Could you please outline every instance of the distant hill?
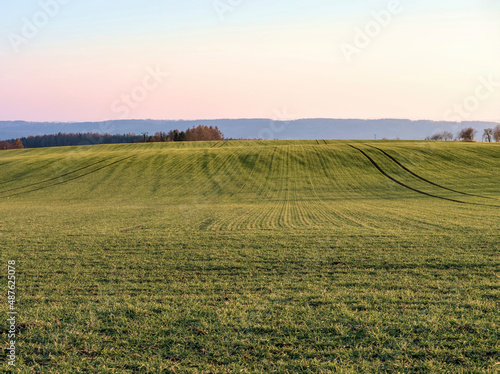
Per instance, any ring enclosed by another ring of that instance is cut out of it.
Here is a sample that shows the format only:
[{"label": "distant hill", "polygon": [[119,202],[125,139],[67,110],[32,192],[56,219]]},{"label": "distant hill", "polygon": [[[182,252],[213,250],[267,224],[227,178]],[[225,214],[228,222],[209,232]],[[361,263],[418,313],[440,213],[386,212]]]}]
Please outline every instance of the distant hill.
[{"label": "distant hill", "polygon": [[183,130],[200,124],[218,126],[226,138],[299,139],[364,139],[399,138],[403,140],[421,140],[438,132],[446,130],[455,134],[464,127],[472,127],[479,131],[476,139],[480,138],[484,129],[494,127],[499,124],[494,122],[472,122],[416,121],[396,119],[363,120],[355,119],[304,119],[289,121],[275,121],[268,119],[222,119],[218,120],[120,120],[100,122],[36,122],[14,121],[0,121],[0,139],[3,140],[32,135],[55,134],[59,132],[74,133],[83,133],[90,132],[116,134],[134,133],[139,134],[146,132],[151,135],[158,131],[169,131],[175,129]]}]

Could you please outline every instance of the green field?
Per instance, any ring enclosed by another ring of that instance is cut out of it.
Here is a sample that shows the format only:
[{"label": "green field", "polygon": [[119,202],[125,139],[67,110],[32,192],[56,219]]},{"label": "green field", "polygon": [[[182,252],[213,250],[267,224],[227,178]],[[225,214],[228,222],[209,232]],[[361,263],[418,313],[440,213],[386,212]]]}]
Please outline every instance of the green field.
[{"label": "green field", "polygon": [[[16,305],[18,324],[16,373],[410,373],[496,373],[500,368],[499,346],[500,144],[383,141],[373,142],[319,141],[241,141],[107,145],[2,151],[0,155],[0,190],[1,306],[0,343],[4,352],[7,347],[7,261],[16,260]],[[0,372],[9,372],[5,354],[0,357]]]}]

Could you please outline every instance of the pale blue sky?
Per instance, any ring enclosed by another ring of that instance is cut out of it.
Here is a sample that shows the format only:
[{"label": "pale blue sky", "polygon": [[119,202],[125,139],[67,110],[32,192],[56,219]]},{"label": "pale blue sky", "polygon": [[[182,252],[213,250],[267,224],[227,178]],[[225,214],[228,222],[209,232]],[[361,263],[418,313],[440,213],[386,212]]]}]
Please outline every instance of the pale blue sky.
[{"label": "pale blue sky", "polygon": [[[370,41],[369,45],[346,58],[345,45],[354,46],[357,29],[364,30],[374,19],[374,13],[386,12],[392,0],[329,0],[243,0],[220,18],[214,4],[232,4],[229,0],[140,1],[136,0],[85,1],[73,0],[61,5],[33,35],[22,35],[26,20],[43,22],[43,5],[57,0],[0,1],[0,120],[20,119],[35,120],[99,120],[119,118],[197,119],[205,118],[272,117],[273,113],[286,111],[292,117],[378,118],[387,117],[422,119],[500,120],[500,88],[495,86],[488,95],[484,88],[477,89],[484,80],[500,80],[500,0],[400,0],[398,14],[392,14],[390,21]],[[159,67],[170,75],[138,102],[124,103],[122,97],[136,90],[152,67]],[[466,110],[456,109],[468,103]]]}]

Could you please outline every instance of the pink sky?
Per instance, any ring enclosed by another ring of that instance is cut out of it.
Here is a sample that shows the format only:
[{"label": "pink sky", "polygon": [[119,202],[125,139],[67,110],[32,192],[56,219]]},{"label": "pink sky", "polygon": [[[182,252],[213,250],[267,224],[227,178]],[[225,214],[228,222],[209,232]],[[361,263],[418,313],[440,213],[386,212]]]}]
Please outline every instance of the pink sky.
[{"label": "pink sky", "polygon": [[[500,121],[500,27],[498,8],[452,9],[439,13],[425,12],[422,4],[404,7],[363,49],[348,62],[340,47],[346,43],[354,45],[357,29],[363,30],[373,19],[373,12],[382,12],[388,3],[381,3],[352,13],[350,17],[339,17],[335,11],[309,15],[300,23],[296,15],[290,19],[268,16],[256,25],[250,22],[251,8],[236,9],[223,20],[207,9],[203,17],[211,17],[201,26],[188,27],[164,20],[153,27],[145,17],[135,31],[120,23],[110,32],[98,31],[87,33],[85,20],[79,18],[81,4],[70,4],[60,12],[15,54],[7,36],[0,45],[0,120],[61,121],[93,121],[125,118],[180,119],[251,118],[273,118],[276,112],[286,112],[291,118],[389,118],[434,119],[487,120]],[[22,14],[29,18],[31,12],[25,9],[0,32],[10,35],[22,26]],[[485,81],[491,81],[489,87],[482,87]]]}]

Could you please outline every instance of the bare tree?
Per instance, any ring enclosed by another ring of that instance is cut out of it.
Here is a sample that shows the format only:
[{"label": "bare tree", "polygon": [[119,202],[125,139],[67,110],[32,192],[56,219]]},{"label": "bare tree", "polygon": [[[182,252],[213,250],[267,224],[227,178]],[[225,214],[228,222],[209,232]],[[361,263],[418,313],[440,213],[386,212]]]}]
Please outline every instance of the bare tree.
[{"label": "bare tree", "polygon": [[428,139],[434,141],[439,141],[443,140],[442,134],[441,133],[437,133],[433,135]]},{"label": "bare tree", "polygon": [[465,141],[473,141],[474,139],[474,137],[477,132],[474,128],[470,127],[469,128],[465,128],[461,130],[458,134],[457,138],[460,140]]},{"label": "bare tree", "polygon": [[490,142],[491,142],[493,134],[493,130],[492,128],[488,128],[484,130],[483,137],[483,141]]},{"label": "bare tree", "polygon": [[493,137],[496,142],[500,142],[500,125],[497,125],[493,130]]},{"label": "bare tree", "polygon": [[451,132],[447,131],[443,131],[442,134],[444,140],[447,141],[452,141],[454,139],[454,135]]},{"label": "bare tree", "polygon": [[444,132],[437,133],[430,137],[427,137],[426,140],[439,141],[443,141],[453,140],[454,137],[452,133],[448,131],[442,131]]}]

